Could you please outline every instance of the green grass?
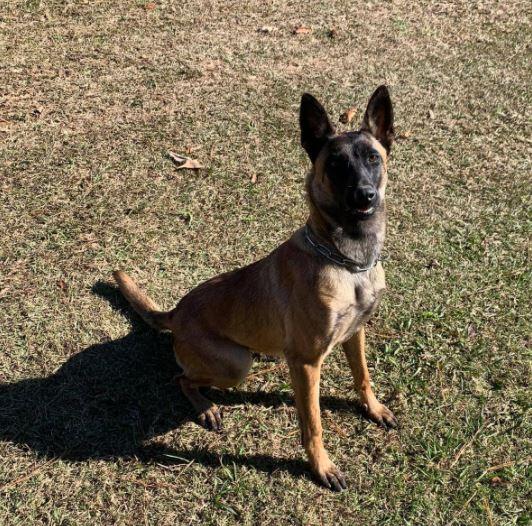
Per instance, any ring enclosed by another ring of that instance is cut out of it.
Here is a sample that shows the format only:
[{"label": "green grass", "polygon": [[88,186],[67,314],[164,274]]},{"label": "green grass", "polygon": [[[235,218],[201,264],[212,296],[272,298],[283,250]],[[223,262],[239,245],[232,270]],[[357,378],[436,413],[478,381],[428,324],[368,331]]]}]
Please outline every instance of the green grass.
[{"label": "green grass", "polygon": [[[530,268],[528,250],[530,235],[530,11],[524,2],[487,3],[377,2],[186,2],[156,1],[152,10],[144,2],[18,1],[7,3],[0,14],[0,350],[0,523],[5,524],[344,524],[528,524],[530,520]],[[394,146],[388,194],[387,295],[368,331],[369,357],[376,391],[401,420],[401,430],[387,433],[364,420],[356,410],[349,371],[340,352],[329,355],[322,380],[325,444],[348,478],[350,490],[338,496],[316,486],[306,473],[286,367],[280,364],[256,362],[250,379],[238,389],[213,395],[225,411],[225,434],[211,435],[192,422],[190,408],[177,389],[169,338],[154,335],[129,313],[109,282],[112,269],[128,268],[158,302],[170,308],[190,288],[214,274],[253,261],[272,250],[306,219],[303,184],[308,162],[299,145],[297,116],[300,93],[310,91],[326,105],[334,121],[349,106],[356,105],[360,119],[369,94],[383,81],[391,86],[400,141]],[[208,167],[200,173],[177,171],[165,154],[169,150],[193,156]],[[291,34],[298,24],[312,27],[310,35]],[[265,25],[276,29],[269,34],[256,31]]]}]

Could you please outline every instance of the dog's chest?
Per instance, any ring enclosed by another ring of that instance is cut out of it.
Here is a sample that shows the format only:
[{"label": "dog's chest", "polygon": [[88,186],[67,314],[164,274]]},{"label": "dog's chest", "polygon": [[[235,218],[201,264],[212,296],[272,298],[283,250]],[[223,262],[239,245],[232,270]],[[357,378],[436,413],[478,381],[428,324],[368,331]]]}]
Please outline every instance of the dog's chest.
[{"label": "dog's chest", "polygon": [[384,272],[380,264],[375,269],[367,273],[351,275],[347,274],[339,274],[335,286],[335,292],[329,303],[329,339],[331,347],[346,341],[369,319],[376,309],[385,290]]}]

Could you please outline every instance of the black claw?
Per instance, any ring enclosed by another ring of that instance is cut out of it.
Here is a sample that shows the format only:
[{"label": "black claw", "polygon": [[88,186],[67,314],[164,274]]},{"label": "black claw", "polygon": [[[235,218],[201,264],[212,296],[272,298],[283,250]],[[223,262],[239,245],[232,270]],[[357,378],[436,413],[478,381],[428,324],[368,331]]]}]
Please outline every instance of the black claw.
[{"label": "black claw", "polygon": [[221,415],[219,411],[216,411],[215,414],[214,414],[217,427],[216,431],[220,432],[222,429],[223,428]]},{"label": "black claw", "polygon": [[222,422],[219,413],[209,410],[198,415],[198,423],[207,430],[217,432],[221,431],[222,426]]},{"label": "black claw", "polygon": [[398,424],[396,418],[392,415],[393,416],[385,417],[384,422],[387,427],[388,430],[394,429],[396,428]]},{"label": "black claw", "polygon": [[204,415],[200,415],[198,418],[198,421],[200,425],[204,428],[208,430],[208,423],[206,418]]},{"label": "black claw", "polygon": [[332,487],[333,490],[339,492],[343,491],[344,487],[340,479],[339,475],[332,474],[328,476],[331,483]]},{"label": "black claw", "polygon": [[347,484],[345,478],[342,474],[339,474],[338,477],[338,479],[342,488],[343,489],[347,489]]},{"label": "black claw", "polygon": [[339,483],[336,479],[333,479],[332,484],[332,489],[337,492],[341,492],[342,490],[342,489]]},{"label": "black claw", "polygon": [[331,489],[331,485],[329,481],[327,476],[325,474],[324,476],[320,476],[320,480],[321,484],[327,488],[327,489]]},{"label": "black claw", "polygon": [[211,429],[211,430],[216,431],[218,431],[218,424],[215,415],[211,412],[209,412],[209,418]]},{"label": "black claw", "polygon": [[319,475],[318,478],[322,486],[332,491],[341,492],[345,490],[347,486],[344,476],[339,472],[335,473],[327,473],[323,475]]}]

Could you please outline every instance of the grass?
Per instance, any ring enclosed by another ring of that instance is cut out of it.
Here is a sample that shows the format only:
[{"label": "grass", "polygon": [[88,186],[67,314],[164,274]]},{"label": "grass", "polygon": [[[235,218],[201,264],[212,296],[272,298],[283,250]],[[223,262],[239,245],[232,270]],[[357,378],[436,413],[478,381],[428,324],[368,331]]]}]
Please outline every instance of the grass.
[{"label": "grass", "polygon": [[[530,113],[529,6],[516,0],[496,4],[480,2],[216,2],[64,2],[57,0],[13,0],[0,13],[0,161],[0,495],[1,524],[340,524],[528,524],[530,520],[530,280],[528,246],[530,231]],[[128,268],[156,300],[168,307],[205,278],[254,260],[271,251],[306,219],[302,180],[309,165],[298,143],[297,115],[300,93],[308,90],[324,102],[334,120],[350,105],[362,110],[372,90],[384,81],[391,86],[399,134],[390,169],[387,280],[389,292],[368,331],[369,355],[376,391],[402,421],[400,431],[387,433],[362,419],[356,411],[349,372],[340,352],[328,357],[322,382],[325,441],[331,455],[348,476],[351,490],[339,495],[320,489],[306,474],[286,367],[281,364],[256,362],[250,379],[238,389],[214,395],[225,408],[225,434],[211,435],[191,422],[190,408],[176,388],[169,339],[152,333],[130,314],[109,282],[112,269]],[[209,167],[201,173],[177,171],[164,154],[169,150],[193,156]],[[301,24],[313,30],[296,36],[291,29]]]}]

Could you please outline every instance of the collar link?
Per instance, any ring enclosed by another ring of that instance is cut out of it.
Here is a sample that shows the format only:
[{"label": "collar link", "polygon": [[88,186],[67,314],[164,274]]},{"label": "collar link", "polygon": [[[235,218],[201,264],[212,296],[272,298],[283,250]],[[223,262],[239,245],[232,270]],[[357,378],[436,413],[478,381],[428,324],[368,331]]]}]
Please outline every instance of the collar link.
[{"label": "collar link", "polygon": [[345,256],[336,248],[318,243],[313,237],[313,233],[309,225],[305,224],[305,239],[307,242],[315,252],[337,265],[345,268],[354,273],[360,273],[368,271],[375,267],[381,258],[379,256],[371,265],[364,267],[357,262]]}]

